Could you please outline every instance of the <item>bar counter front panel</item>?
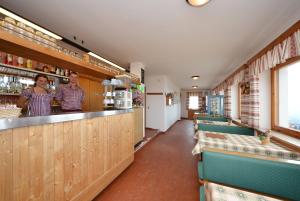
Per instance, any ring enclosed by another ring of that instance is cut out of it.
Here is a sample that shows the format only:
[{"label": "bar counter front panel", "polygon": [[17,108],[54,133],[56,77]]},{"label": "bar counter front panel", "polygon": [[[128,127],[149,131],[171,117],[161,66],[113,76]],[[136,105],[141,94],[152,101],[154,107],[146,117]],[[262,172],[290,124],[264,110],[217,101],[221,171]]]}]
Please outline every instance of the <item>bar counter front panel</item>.
[{"label": "bar counter front panel", "polygon": [[0,200],[14,201],[35,200],[56,201],[73,200],[71,201],[91,200],[100,192],[134,161],[134,115],[132,110],[109,111],[67,114],[38,117],[12,118],[4,119],[0,120],[0,192]]}]

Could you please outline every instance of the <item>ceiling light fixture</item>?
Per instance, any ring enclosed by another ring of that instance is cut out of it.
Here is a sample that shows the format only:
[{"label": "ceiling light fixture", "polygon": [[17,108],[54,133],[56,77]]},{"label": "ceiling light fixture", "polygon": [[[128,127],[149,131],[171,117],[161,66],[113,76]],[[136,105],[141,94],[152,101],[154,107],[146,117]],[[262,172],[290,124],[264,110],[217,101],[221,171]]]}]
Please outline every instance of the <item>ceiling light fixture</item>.
[{"label": "ceiling light fixture", "polygon": [[13,13],[6,10],[1,7],[0,8],[0,13],[1,13],[16,20],[25,24],[33,28],[58,40],[62,40],[62,37],[59,36],[33,23],[18,16]]},{"label": "ceiling light fixture", "polygon": [[124,68],[117,65],[107,60],[96,54],[92,52],[87,53],[91,56],[92,56],[102,61],[104,61],[104,62],[109,64],[121,70],[125,71],[125,69]]},{"label": "ceiling light fixture", "polygon": [[197,86],[192,86],[192,88],[196,89],[197,88],[199,87]]},{"label": "ceiling light fixture", "polygon": [[202,6],[208,3],[210,0],[185,0],[192,6]]},{"label": "ceiling light fixture", "polygon": [[200,76],[196,75],[195,76],[191,76],[192,79],[195,80],[199,79]]}]

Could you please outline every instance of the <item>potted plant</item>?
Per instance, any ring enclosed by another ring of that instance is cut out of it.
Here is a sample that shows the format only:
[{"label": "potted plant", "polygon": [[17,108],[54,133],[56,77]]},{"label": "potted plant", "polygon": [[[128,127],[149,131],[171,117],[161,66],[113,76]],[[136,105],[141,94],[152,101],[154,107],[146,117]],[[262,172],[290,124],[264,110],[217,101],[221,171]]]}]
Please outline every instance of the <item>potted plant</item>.
[{"label": "potted plant", "polygon": [[271,139],[270,130],[268,130],[259,134],[259,138],[261,142],[262,146],[263,145],[270,143],[270,137]]}]

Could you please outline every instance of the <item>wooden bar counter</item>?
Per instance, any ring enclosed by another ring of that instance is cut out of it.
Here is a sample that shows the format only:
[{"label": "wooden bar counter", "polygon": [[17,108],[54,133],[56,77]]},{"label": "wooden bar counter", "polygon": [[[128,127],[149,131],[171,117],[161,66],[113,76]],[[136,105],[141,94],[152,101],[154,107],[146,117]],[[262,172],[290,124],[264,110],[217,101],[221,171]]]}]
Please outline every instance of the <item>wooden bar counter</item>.
[{"label": "wooden bar counter", "polygon": [[29,200],[62,201],[66,200],[79,201],[91,200],[133,162],[134,158],[134,118],[132,110],[122,110],[118,111],[109,111],[67,114],[55,115],[39,117],[31,117],[0,119],[0,201],[25,201]]}]

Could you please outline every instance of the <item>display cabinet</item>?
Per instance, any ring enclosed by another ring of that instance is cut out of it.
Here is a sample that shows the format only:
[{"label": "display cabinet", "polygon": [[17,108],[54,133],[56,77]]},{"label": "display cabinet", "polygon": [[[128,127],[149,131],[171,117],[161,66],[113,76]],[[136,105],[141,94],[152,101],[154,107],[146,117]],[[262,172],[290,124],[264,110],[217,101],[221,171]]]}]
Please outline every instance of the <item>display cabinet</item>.
[{"label": "display cabinet", "polygon": [[208,97],[208,114],[210,115],[219,116],[223,116],[224,114],[224,96],[222,95],[211,95],[209,96]]}]

